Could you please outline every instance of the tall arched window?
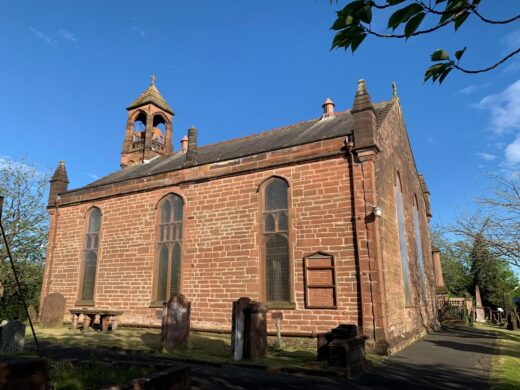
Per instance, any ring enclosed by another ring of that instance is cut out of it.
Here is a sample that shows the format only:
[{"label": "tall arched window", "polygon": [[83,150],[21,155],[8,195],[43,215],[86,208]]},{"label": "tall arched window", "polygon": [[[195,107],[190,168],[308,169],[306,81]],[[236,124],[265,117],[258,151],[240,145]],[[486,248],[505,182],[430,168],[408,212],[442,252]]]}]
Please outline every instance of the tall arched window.
[{"label": "tall arched window", "polygon": [[97,208],[92,208],[87,214],[87,229],[83,254],[83,275],[82,279],[80,300],[84,302],[93,302],[94,298],[96,275],[98,257],[99,237],[101,225],[101,211]]},{"label": "tall arched window", "polygon": [[409,273],[408,260],[406,246],[406,233],[403,202],[402,189],[400,179],[398,173],[396,176],[395,188],[394,186],[395,194],[399,233],[400,248],[402,265],[403,282],[404,286],[405,300],[405,305],[410,307],[411,301],[410,294],[409,277]]},{"label": "tall arched window", "polygon": [[158,227],[157,240],[158,268],[156,298],[157,302],[163,302],[169,299],[171,295],[180,292],[181,274],[182,233],[183,231],[183,213],[184,203],[182,198],[177,195],[170,195],[161,201],[158,209],[160,216],[160,222]]},{"label": "tall arched window", "polygon": [[417,249],[417,256],[418,264],[420,275],[420,282],[422,298],[423,303],[426,303],[426,292],[425,285],[423,257],[422,246],[422,241],[420,227],[419,223],[418,208],[417,197],[414,197],[413,214],[415,234],[415,238]]},{"label": "tall arched window", "polygon": [[265,186],[263,211],[263,231],[266,291],[266,300],[269,302],[279,302],[290,303],[290,266],[289,243],[288,235],[289,229],[288,202],[288,186],[287,182],[279,178],[271,178]]}]

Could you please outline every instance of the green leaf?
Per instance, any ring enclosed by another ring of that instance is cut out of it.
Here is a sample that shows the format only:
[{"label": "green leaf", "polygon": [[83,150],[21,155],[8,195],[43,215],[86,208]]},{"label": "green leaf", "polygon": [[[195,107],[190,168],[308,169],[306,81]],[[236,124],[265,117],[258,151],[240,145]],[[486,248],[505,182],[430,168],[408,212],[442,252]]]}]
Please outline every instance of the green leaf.
[{"label": "green leaf", "polygon": [[413,35],[423,20],[425,16],[425,12],[417,13],[414,17],[409,20],[405,27],[405,32],[406,38],[408,38]]},{"label": "green leaf", "polygon": [[467,47],[464,47],[464,49],[456,51],[455,54],[455,58],[456,56],[457,60],[460,60],[465,51],[466,51]]},{"label": "green leaf", "polygon": [[366,37],[368,35],[365,33],[358,35],[352,39],[351,48],[353,54],[355,51]]},{"label": "green leaf", "polygon": [[470,15],[469,12],[465,12],[456,18],[455,17],[454,25],[456,31],[465,21],[469,16]]},{"label": "green leaf", "polygon": [[389,19],[388,24],[388,28],[392,28],[394,30],[402,23],[407,22],[411,17],[420,12],[423,11],[423,6],[417,3],[413,3],[393,13]]},{"label": "green leaf", "polygon": [[439,83],[440,85],[451,71],[454,68],[450,67],[444,70],[443,71],[439,79]]},{"label": "green leaf", "polygon": [[449,55],[448,52],[442,49],[437,49],[431,56],[431,61],[440,61],[449,59]]},{"label": "green leaf", "polygon": [[367,23],[371,23],[372,17],[372,6],[371,4],[367,4],[361,8],[356,12],[356,16],[363,22]]}]

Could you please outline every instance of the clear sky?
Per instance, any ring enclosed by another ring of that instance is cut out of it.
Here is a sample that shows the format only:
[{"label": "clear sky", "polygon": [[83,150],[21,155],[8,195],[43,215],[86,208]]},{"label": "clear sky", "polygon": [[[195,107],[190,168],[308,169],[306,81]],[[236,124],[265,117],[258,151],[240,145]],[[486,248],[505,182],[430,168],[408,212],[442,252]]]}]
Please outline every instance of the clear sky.
[{"label": "clear sky", "polygon": [[[335,11],[346,2],[332,3],[327,0],[187,1],[17,1],[3,2],[0,14],[0,100],[1,126],[0,157],[18,159],[25,155],[42,169],[54,169],[59,160],[65,160],[72,188],[81,186],[118,169],[126,119],[126,107],[149,85],[151,73],[157,74],[157,86],[176,113],[174,120],[174,147],[178,149],[180,140],[191,124],[198,127],[200,145],[240,137],[318,117],[324,100],[329,96],[336,104],[336,110],[345,110],[352,105],[357,79],[364,78],[374,102],[391,98],[391,82],[396,81],[419,173],[424,174],[432,194],[433,222],[447,224],[489,185],[486,172],[508,174],[520,168],[520,58],[510,61],[493,72],[475,76],[452,73],[442,86],[422,83],[424,71],[430,63],[428,57],[438,47],[453,51],[469,46],[462,63],[471,69],[489,65],[512,49],[520,46],[520,23],[504,26],[487,26],[477,22],[466,23],[456,34],[451,27],[439,33],[407,41],[368,39],[356,53],[329,50],[334,33],[329,28],[335,18]],[[520,13],[520,2],[513,0],[487,0],[482,12],[496,18]],[[385,18],[377,18],[372,26],[384,31]]]}]

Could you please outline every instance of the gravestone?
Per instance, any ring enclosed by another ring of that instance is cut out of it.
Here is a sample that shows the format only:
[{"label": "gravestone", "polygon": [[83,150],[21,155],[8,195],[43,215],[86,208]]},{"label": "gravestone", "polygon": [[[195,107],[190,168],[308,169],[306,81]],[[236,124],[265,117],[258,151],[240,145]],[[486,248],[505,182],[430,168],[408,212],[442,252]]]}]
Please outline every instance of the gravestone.
[{"label": "gravestone", "polygon": [[272,318],[275,322],[276,332],[276,337],[275,341],[273,345],[273,349],[276,351],[279,351],[283,349],[283,341],[281,335],[281,324],[283,317],[283,313],[281,312],[273,312],[272,314]]},{"label": "gravestone", "polygon": [[37,320],[37,314],[35,308],[31,305],[29,305],[27,311],[28,311],[29,317],[32,323],[34,324]]},{"label": "gravestone", "polygon": [[24,345],[25,339],[25,331],[26,327],[25,324],[18,320],[14,320],[6,323],[2,323],[0,327],[0,355],[3,355],[15,353],[19,353],[23,352]]},{"label": "gravestone", "polygon": [[163,310],[161,331],[162,341],[162,348],[170,352],[181,349],[186,349],[190,330],[190,323],[191,303],[181,294],[174,294],[168,302],[163,305]]},{"label": "gravestone", "polygon": [[477,284],[475,288],[476,308],[476,322],[484,323],[485,321],[485,316],[484,309],[482,305],[482,302],[478,285]]},{"label": "gravestone", "polygon": [[267,325],[266,314],[267,310],[265,306],[258,302],[255,302],[246,297],[243,297],[233,303],[232,320],[232,332],[231,337],[232,351],[234,360],[250,359],[253,360],[259,357],[265,356],[267,344]]},{"label": "gravestone", "polygon": [[518,318],[518,313],[517,315],[516,310],[510,310],[507,317],[507,329],[515,331],[518,330],[519,326],[520,326]]},{"label": "gravestone", "polygon": [[236,362],[243,359],[244,347],[245,318],[244,309],[252,302],[248,297],[242,297],[233,303],[232,308],[232,323],[231,346],[233,353],[233,358]]},{"label": "gravestone", "polygon": [[51,293],[45,297],[43,304],[42,309],[40,316],[40,325],[44,328],[54,328],[63,326],[63,319],[65,314],[65,310],[66,300],[62,294],[58,293]]},{"label": "gravestone", "polygon": [[345,368],[348,378],[356,373],[364,370],[366,366],[365,353],[365,337],[358,335],[357,325],[342,324],[328,332],[318,335],[317,342],[317,349],[318,361],[326,361],[329,366]]}]

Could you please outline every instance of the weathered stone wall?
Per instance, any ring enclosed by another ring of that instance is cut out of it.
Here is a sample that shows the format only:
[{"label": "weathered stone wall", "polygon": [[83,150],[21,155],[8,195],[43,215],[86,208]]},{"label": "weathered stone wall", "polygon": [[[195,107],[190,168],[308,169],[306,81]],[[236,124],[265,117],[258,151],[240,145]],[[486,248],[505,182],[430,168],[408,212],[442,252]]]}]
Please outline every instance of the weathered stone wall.
[{"label": "weathered stone wall", "polygon": [[[44,293],[61,292],[67,299],[67,308],[77,307],[86,223],[85,214],[93,205],[102,211],[102,220],[95,294],[95,308],[125,311],[122,322],[160,325],[160,309],[148,307],[153,300],[153,288],[156,270],[155,253],[157,203],[167,194],[176,193],[185,200],[181,291],[192,303],[192,326],[210,329],[230,329],[232,301],[246,295],[254,300],[263,300],[261,246],[261,211],[259,187],[267,178],[278,175],[289,182],[290,246],[292,264],[294,309],[276,310],[283,312],[282,331],[287,332],[311,332],[326,331],[340,323],[357,323],[358,307],[348,160],[343,149],[344,138],[340,138],[247,157],[237,161],[217,163],[98,188],[64,194],[58,211],[52,209],[54,222],[57,217],[56,241],[49,246],[46,274]],[[337,292],[337,309],[305,309],[303,257],[317,251],[329,253],[335,256]],[[274,331],[274,322],[268,313],[268,328]]]},{"label": "weathered stone wall", "polygon": [[[380,220],[380,230],[388,326],[387,336],[391,349],[397,349],[422,333],[434,322],[435,288],[428,219],[414,159],[402,117],[400,104],[397,100],[378,130],[377,137],[381,152],[378,156],[376,175],[376,183],[378,195],[378,203],[383,210],[383,214]],[[406,233],[406,244],[410,277],[411,305],[405,307],[405,300],[396,203],[394,188],[397,172],[401,180]],[[414,195],[418,201],[418,209],[427,296],[427,304],[422,303],[414,225],[413,213]]]}]

